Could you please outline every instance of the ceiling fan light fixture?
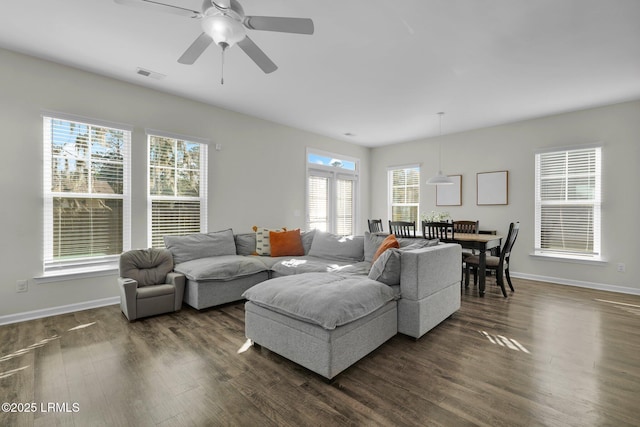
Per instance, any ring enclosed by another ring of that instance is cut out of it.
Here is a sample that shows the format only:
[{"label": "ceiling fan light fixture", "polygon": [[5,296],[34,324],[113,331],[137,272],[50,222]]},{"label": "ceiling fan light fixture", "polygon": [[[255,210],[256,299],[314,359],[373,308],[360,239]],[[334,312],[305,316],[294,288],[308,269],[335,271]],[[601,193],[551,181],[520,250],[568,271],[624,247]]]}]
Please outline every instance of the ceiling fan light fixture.
[{"label": "ceiling fan light fixture", "polygon": [[225,14],[216,14],[207,16],[202,19],[201,23],[203,31],[212,38],[217,45],[226,45],[226,47],[230,47],[243,40],[246,36],[246,32],[244,27],[241,22]]}]

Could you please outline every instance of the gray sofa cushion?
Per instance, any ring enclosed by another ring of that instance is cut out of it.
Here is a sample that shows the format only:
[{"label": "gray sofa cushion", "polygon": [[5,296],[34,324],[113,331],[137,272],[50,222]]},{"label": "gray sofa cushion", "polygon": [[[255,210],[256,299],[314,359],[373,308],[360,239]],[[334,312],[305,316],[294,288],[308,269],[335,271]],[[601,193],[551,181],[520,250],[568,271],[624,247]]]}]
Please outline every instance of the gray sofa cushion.
[{"label": "gray sofa cushion", "polygon": [[305,231],[301,232],[301,238],[304,250],[305,255],[308,255],[309,252],[314,238],[316,233],[316,229],[313,229],[309,231]]},{"label": "gray sofa cushion", "polygon": [[366,275],[370,268],[371,264],[366,262],[333,261],[306,255],[305,257],[283,257],[271,266],[271,270],[281,275],[288,275],[301,274],[313,272],[329,272],[351,274],[359,274]]},{"label": "gray sofa cushion", "polygon": [[375,234],[365,231],[364,238],[364,261],[372,262],[374,256],[378,248],[384,240],[389,234]]},{"label": "gray sofa cushion", "polygon": [[250,256],[230,255],[217,256],[204,258],[200,258],[176,264],[174,270],[185,275],[188,279],[196,281],[215,280],[226,281],[258,273],[266,270],[264,263],[257,257]]},{"label": "gray sofa cushion", "polygon": [[222,231],[207,233],[196,233],[183,236],[164,236],[164,241],[165,245],[171,252],[173,256],[175,265],[177,264],[196,259],[216,256],[231,255],[236,255],[236,246],[232,229],[222,230]]},{"label": "gray sofa cushion", "polygon": [[346,261],[364,261],[364,236],[340,236],[325,232],[320,231],[316,231],[308,255],[329,260]]},{"label": "gray sofa cushion", "polygon": [[373,264],[368,275],[369,278],[386,284],[390,286],[398,285],[400,284],[401,270],[401,252],[397,249],[391,248],[382,253]]},{"label": "gray sofa cushion", "polygon": [[326,329],[331,330],[365,316],[373,312],[395,298],[395,292],[391,287],[363,276],[345,275],[330,273],[308,273],[301,275],[282,277],[266,281],[254,286],[243,293],[244,297],[256,304],[303,321],[319,325]]},{"label": "gray sofa cushion", "polygon": [[255,254],[256,250],[256,235],[255,231],[250,233],[241,233],[234,236],[235,237],[236,251],[237,255],[251,255]]}]

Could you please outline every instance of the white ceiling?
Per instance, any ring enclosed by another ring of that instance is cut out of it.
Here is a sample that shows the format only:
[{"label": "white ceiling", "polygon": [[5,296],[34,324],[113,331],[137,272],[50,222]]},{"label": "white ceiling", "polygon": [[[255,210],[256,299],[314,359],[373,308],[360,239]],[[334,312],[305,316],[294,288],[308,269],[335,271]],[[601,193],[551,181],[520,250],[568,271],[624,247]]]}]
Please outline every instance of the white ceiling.
[{"label": "white ceiling", "polygon": [[[640,98],[640,0],[240,0],[247,15],[287,16],[313,18],[316,33],[310,36],[249,30],[249,35],[280,68],[272,74],[264,74],[236,45],[225,54],[225,85],[220,84],[221,57],[219,48],[212,44],[193,66],[178,64],[177,59],[201,32],[198,20],[117,4],[111,0],[2,0],[0,12],[0,46],[107,76],[164,91],[330,137],[367,146],[375,146],[439,135],[437,111],[445,111],[442,133],[456,132]],[[200,11],[202,0],[159,0],[163,2]],[[136,72],[138,66],[167,76],[162,81],[139,76]]]}]

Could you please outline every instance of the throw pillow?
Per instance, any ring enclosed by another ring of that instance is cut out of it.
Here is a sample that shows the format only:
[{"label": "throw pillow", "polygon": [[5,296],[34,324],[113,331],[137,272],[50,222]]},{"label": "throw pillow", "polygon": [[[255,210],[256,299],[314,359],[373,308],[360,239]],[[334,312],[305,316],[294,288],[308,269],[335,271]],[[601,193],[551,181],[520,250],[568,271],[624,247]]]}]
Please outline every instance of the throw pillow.
[{"label": "throw pillow", "polygon": [[[253,229],[256,234],[256,248],[255,255],[261,255],[270,256],[271,252],[270,243],[270,238],[269,234],[271,230],[270,229],[254,226]],[[282,228],[282,230],[286,230],[286,228]],[[281,231],[279,230],[273,230],[274,231]]]},{"label": "throw pillow", "polygon": [[373,257],[372,261],[374,264],[378,257],[382,254],[388,249],[395,248],[399,248],[399,244],[395,235],[391,234],[385,238],[376,251]]},{"label": "throw pillow", "polygon": [[304,249],[299,228],[291,231],[270,231],[269,235],[270,245],[270,254],[272,257],[285,256],[304,256]]},{"label": "throw pillow", "polygon": [[394,247],[383,252],[376,260],[373,264],[368,276],[369,278],[386,284],[390,286],[398,285],[400,284],[401,270],[400,271],[401,264],[401,260],[400,262],[401,255],[399,250]]}]

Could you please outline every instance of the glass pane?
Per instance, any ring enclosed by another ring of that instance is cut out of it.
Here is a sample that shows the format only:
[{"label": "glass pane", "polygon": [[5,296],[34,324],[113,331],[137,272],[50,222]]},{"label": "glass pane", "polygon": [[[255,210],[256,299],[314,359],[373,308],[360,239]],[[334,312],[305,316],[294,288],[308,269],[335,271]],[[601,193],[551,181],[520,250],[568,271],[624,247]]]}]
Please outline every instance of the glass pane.
[{"label": "glass pane", "polygon": [[65,198],[55,197],[53,201],[53,259],[59,260],[121,254],[123,250],[123,201],[119,199],[101,199]]},{"label": "glass pane", "polygon": [[178,170],[177,175],[177,196],[182,196],[199,197],[199,171],[187,170]]},{"label": "glass pane", "polygon": [[167,138],[163,138],[154,136],[150,136],[150,150],[149,159],[150,165],[170,167],[175,167],[175,140]]},{"label": "glass pane", "polygon": [[73,157],[54,157],[52,159],[52,186],[51,191],[56,192],[88,193],[89,170],[87,161],[83,160],[77,160]]},{"label": "glass pane", "polygon": [[186,169],[199,170],[200,166],[200,143],[193,143],[182,141],[178,141],[177,156],[177,160],[176,167],[179,168]]},{"label": "glass pane", "polygon": [[122,163],[115,163],[95,162],[91,164],[93,169],[92,180],[92,192],[106,194],[123,194],[123,167]]},{"label": "glass pane", "polygon": [[309,176],[308,205],[309,228],[323,231],[327,231],[328,227],[328,179],[323,177]]},{"label": "glass pane", "polygon": [[175,195],[174,183],[175,181],[175,170],[172,168],[154,167],[150,167],[150,171],[149,186],[151,195],[160,195],[171,196]]},{"label": "glass pane", "polygon": [[392,217],[391,221],[410,221],[415,223],[418,217],[418,206],[393,206],[391,212]]},{"label": "glass pane", "polygon": [[337,180],[337,215],[336,234],[341,235],[349,235],[353,234],[353,202],[354,204],[353,195],[353,181],[347,180]]},{"label": "glass pane", "polygon": [[352,161],[343,159],[326,156],[313,153],[309,153],[308,158],[308,163],[321,165],[330,166],[347,170],[354,171],[356,170],[356,163]]}]

